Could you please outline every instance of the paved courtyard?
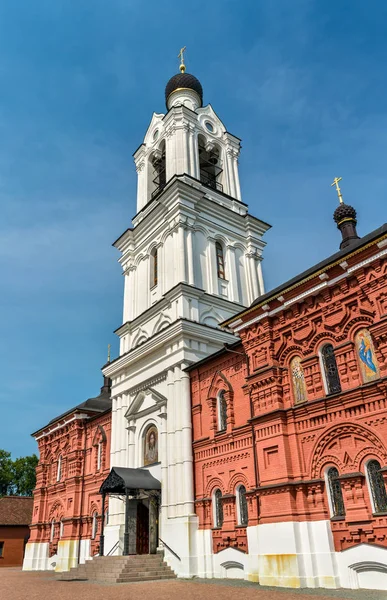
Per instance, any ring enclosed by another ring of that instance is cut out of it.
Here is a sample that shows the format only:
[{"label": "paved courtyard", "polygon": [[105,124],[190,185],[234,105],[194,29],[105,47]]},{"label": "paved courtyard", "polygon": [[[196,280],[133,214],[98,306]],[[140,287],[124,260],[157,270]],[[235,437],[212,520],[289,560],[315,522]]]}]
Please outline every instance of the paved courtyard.
[{"label": "paved courtyard", "polygon": [[32,573],[22,572],[21,569],[3,568],[0,571],[0,600],[78,600],[139,600],[181,600],[223,600],[237,594],[245,600],[301,600],[302,596],[310,600],[330,600],[334,598],[372,600],[387,600],[387,592],[359,590],[358,591],[346,590],[329,591],[325,590],[297,590],[268,588],[241,581],[187,580],[158,581],[146,583],[117,584],[113,585],[82,582],[57,582],[53,573]]}]

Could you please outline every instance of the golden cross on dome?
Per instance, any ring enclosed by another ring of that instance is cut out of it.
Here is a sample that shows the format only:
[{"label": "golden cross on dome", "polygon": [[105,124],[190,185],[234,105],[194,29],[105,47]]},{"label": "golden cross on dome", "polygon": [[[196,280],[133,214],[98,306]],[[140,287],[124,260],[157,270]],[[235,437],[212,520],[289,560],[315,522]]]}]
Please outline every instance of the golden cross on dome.
[{"label": "golden cross on dome", "polygon": [[184,61],[184,53],[186,50],[186,46],[184,46],[184,47],[180,49],[180,51],[178,55],[178,58],[180,58],[180,69],[181,73],[184,73],[186,69],[186,67]]},{"label": "golden cross on dome", "polygon": [[339,198],[339,202],[342,203],[343,203],[343,199],[339,185],[339,183],[342,179],[342,177],[335,177],[333,182],[331,185],[332,187],[335,186]]}]

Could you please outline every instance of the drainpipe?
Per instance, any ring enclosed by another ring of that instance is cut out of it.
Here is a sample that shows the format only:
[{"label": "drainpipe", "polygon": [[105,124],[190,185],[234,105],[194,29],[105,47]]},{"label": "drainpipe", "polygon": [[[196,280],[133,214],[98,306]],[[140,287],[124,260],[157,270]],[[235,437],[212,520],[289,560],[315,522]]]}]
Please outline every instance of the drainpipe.
[{"label": "drainpipe", "polygon": [[86,456],[86,441],[87,437],[86,426],[86,422],[85,420],[83,426],[84,433],[84,437],[83,460],[82,470],[81,483],[81,497],[80,506],[79,529],[78,553],[77,562],[78,560],[78,565],[80,564],[81,544],[83,529],[82,515],[83,511],[84,487],[85,470]]}]

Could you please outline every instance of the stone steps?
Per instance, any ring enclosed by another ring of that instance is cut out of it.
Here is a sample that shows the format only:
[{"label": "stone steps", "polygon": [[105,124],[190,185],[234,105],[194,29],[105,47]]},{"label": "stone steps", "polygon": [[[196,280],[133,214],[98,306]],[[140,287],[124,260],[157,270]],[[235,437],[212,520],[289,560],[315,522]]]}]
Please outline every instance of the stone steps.
[{"label": "stone steps", "polygon": [[96,581],[100,581],[108,583],[126,583],[140,581],[151,581],[177,578],[175,574],[172,570],[163,560],[163,556],[159,554],[154,555],[142,555],[102,557],[96,557],[82,565],[70,569],[70,571],[58,574],[57,578],[62,581],[83,580]]}]

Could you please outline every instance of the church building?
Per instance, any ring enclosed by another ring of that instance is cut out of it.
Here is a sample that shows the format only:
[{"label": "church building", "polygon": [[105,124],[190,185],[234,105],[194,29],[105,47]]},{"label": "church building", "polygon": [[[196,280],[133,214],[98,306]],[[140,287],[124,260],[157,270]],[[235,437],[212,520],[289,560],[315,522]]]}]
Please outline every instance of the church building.
[{"label": "church building", "polygon": [[104,364],[101,394],[55,419],[35,433],[40,453],[30,538],[23,569],[66,571],[97,555],[105,557],[161,553],[178,577],[243,578],[263,584],[296,587],[387,587],[387,429],[385,425],[387,336],[387,225],[360,239],[356,232],[356,210],[343,202],[337,177],[335,181],[340,202],[333,216],[342,235],[341,250],[271,292],[265,293],[261,267],[267,223],[251,215],[242,199],[238,171],[240,139],[230,133],[210,105],[203,105],[203,89],[197,78],[187,73],[181,52],[180,72],[168,81],[165,92],[166,112],[153,115],[142,143],[133,155],[137,173],[137,211],[130,226],[114,243],[122,269],[124,292],[122,323],[116,331],[120,341],[119,357]]},{"label": "church building", "polygon": [[[103,548],[98,552],[124,554],[140,551],[155,552],[157,547],[163,547],[176,573],[189,578],[197,572],[195,552],[198,520],[195,510],[194,495],[190,377],[185,368],[235,341],[235,334],[218,326],[246,307],[264,292],[261,262],[264,245],[263,236],[270,226],[250,214],[241,197],[238,168],[240,140],[229,132],[210,105],[203,106],[203,89],[197,78],[187,73],[182,59],[179,73],[168,81],[165,91],[166,114],[153,114],[142,144],[133,155],[137,173],[137,211],[131,225],[113,244],[119,251],[124,280],[123,322],[115,332],[120,338],[120,356],[103,367],[103,375],[111,384],[110,475],[101,489],[103,504],[97,514],[108,512],[108,519],[103,518]],[[45,540],[55,512],[49,499],[49,487],[55,475],[38,481],[43,484],[44,508],[34,510],[33,529],[44,530]],[[28,544],[25,568],[45,568],[53,547],[37,538]],[[75,545],[66,542],[58,539],[58,558],[52,561],[57,569],[70,568],[76,561]],[[43,429],[51,443],[45,453],[59,464],[60,451],[51,445],[52,427]],[[76,550],[84,558],[92,544],[92,535],[82,537],[82,550]],[[68,501],[81,519],[80,504],[75,504],[72,489]],[[39,469],[48,470],[47,460],[42,452]],[[79,531],[73,527],[69,537],[78,539]],[[146,482],[137,480],[145,470],[149,476]],[[63,431],[61,419],[55,432]],[[54,524],[54,541],[59,536]],[[88,472],[94,466],[89,461]]]},{"label": "church building", "polygon": [[385,417],[387,396],[387,224],[361,238],[356,233],[356,211],[344,202],[338,189],[341,202],[333,215],[343,237],[339,251],[255,301],[250,308],[221,324],[240,336],[240,341],[189,367],[191,382],[196,513],[199,518],[198,551],[198,575],[202,577],[240,577],[271,586],[387,589],[387,422]]}]

